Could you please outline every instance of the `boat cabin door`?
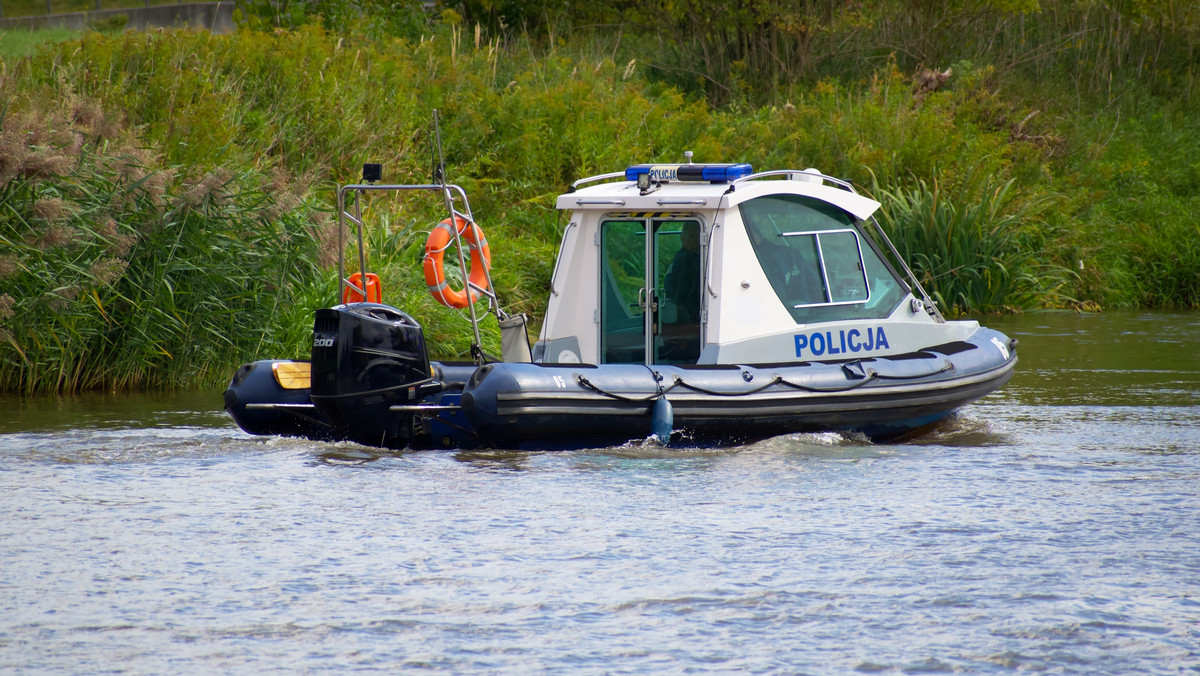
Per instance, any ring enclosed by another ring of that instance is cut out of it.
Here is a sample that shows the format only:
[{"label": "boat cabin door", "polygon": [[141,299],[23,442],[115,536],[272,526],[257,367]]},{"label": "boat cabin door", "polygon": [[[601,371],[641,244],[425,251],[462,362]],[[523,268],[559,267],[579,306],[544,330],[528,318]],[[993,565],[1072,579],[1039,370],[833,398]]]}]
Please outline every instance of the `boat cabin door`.
[{"label": "boat cabin door", "polygon": [[672,364],[697,363],[701,349],[702,267],[702,223],[697,217],[615,217],[602,220],[599,232],[600,254],[600,363]]}]

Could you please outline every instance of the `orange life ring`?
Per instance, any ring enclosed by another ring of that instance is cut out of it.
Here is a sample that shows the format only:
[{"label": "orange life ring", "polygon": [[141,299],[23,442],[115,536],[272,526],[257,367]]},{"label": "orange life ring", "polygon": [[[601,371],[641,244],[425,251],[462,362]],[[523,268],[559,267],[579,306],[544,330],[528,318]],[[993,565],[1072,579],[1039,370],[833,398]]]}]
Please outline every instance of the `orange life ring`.
[{"label": "orange life ring", "polygon": [[[343,287],[343,293],[342,300],[343,304],[364,302],[362,275],[357,272],[351,275],[348,280],[350,287]],[[380,279],[375,273],[366,273],[366,302],[382,303]]]},{"label": "orange life ring", "polygon": [[476,301],[481,294],[474,288],[459,290],[450,288],[446,280],[443,267],[443,254],[455,237],[455,227],[458,235],[469,246],[471,263],[469,275],[470,284],[483,289],[488,289],[488,271],[490,267],[490,250],[483,232],[479,226],[456,214],[453,219],[448,218],[439,223],[432,231],[427,240],[423,265],[425,280],[429,291],[435,300],[449,307],[461,309]]}]

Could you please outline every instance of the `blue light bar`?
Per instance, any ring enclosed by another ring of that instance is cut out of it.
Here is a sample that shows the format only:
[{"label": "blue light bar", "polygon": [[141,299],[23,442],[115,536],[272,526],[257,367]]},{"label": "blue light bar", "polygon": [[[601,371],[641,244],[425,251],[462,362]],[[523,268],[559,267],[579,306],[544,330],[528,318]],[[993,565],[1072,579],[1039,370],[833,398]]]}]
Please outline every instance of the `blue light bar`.
[{"label": "blue light bar", "polygon": [[751,164],[739,163],[737,164],[688,164],[654,165],[646,164],[632,165],[625,170],[625,179],[637,182],[639,175],[649,175],[651,182],[664,182],[677,181],[722,183],[731,181],[753,174]]}]

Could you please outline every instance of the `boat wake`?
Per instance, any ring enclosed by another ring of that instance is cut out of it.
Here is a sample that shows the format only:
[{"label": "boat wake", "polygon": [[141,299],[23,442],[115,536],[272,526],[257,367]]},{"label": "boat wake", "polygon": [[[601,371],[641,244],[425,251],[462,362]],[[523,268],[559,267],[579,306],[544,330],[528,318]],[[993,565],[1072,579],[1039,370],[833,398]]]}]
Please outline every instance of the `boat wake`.
[{"label": "boat wake", "polygon": [[1006,433],[989,419],[968,409],[955,412],[925,429],[919,430],[909,438],[899,440],[914,445],[936,445],[970,447],[998,446],[1013,443]]}]

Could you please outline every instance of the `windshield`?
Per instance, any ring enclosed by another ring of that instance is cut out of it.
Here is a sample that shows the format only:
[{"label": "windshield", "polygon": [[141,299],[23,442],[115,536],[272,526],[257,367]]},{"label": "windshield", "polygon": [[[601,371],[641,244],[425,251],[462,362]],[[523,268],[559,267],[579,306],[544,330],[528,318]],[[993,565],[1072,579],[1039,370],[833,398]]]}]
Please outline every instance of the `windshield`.
[{"label": "windshield", "polygon": [[889,316],[902,301],[907,291],[880,257],[870,240],[862,236],[852,215],[833,205],[813,198],[795,195],[773,195],[750,200],[740,205],[739,210],[756,255],[775,292],[798,324],[853,319],[875,319]]}]

